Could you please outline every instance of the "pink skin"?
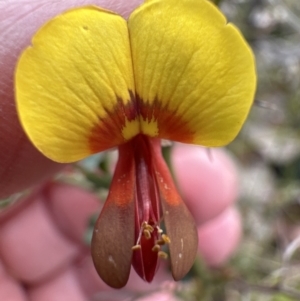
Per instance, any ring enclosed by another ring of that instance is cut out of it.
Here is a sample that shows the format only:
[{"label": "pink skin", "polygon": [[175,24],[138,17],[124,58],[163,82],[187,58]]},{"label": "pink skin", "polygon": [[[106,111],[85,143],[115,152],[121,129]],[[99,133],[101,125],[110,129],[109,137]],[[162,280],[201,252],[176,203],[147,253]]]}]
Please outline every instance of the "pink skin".
[{"label": "pink skin", "polygon": [[222,265],[234,252],[238,246],[241,236],[241,224],[240,215],[238,211],[233,207],[228,207],[220,214],[211,220],[202,225],[198,227],[199,251],[202,258],[206,264],[212,267],[217,267]]},{"label": "pink skin", "polygon": [[136,301],[170,301],[178,301],[180,300],[171,294],[172,293],[166,292],[158,292],[160,293],[155,293],[151,294],[148,296],[137,299]]},{"label": "pink skin", "polygon": [[[20,301],[47,300],[85,300],[97,291],[112,291],[98,277],[92,265],[88,250],[81,240],[85,230],[87,221],[92,213],[101,209],[95,196],[78,188],[67,185],[54,183],[36,191],[14,207],[0,213],[0,300]],[[68,8],[93,3],[118,12],[126,17],[142,0],[131,1],[85,0],[51,1],[47,0],[33,1],[0,1],[0,64],[1,68],[0,81],[0,199],[32,186],[37,187],[48,178],[64,167],[45,158],[31,145],[21,128],[15,111],[13,88],[13,74],[17,58],[23,48],[30,44],[30,40],[34,32],[47,20]],[[200,251],[208,264],[215,265],[222,264],[236,247],[241,227],[239,217],[234,209],[227,209],[236,199],[236,177],[234,166],[229,157],[221,150],[215,152],[213,165],[206,159],[206,155],[199,155],[200,148],[191,146],[177,145],[172,156],[179,186],[186,201],[194,214],[199,227]],[[171,277],[163,267],[152,285],[143,284],[133,273],[127,286],[123,290],[122,296],[131,291],[152,289]],[[198,184],[192,183],[193,174],[198,178]],[[117,292],[115,300],[121,300]],[[224,213],[218,216],[225,209]]]},{"label": "pink skin", "polygon": [[[200,225],[218,215],[227,207],[231,205],[236,201],[238,193],[238,177],[235,165],[230,157],[224,150],[218,149],[207,149],[196,146],[176,144],[173,150],[173,161],[175,177],[178,182],[178,187],[181,194],[192,213],[198,225]],[[188,169],[189,173],[181,171]]]}]

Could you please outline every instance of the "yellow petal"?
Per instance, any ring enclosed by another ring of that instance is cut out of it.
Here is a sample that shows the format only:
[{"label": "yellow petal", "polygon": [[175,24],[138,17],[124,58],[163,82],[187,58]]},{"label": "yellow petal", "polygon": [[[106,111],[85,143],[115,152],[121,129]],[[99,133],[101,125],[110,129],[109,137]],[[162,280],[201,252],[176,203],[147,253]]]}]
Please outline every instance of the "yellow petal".
[{"label": "yellow petal", "polygon": [[129,26],[136,91],[140,100],[141,126],[142,132],[152,136],[208,146],[219,146],[229,143],[237,134],[245,120],[253,101],[256,83],[255,64],[252,52],[240,33],[232,24],[226,24],[226,19],[213,4],[205,0],[152,0],[143,5],[132,14],[129,20]]},{"label": "yellow petal", "polygon": [[[126,21],[121,17],[111,12],[94,7],[85,7],[78,9],[71,10],[53,19],[41,28],[33,38],[32,47],[27,48],[21,57],[17,67],[16,76],[16,96],[18,109],[21,121],[29,137],[42,153],[56,161],[63,162],[70,162],[78,160],[91,154],[114,146],[124,142],[122,131],[126,123],[134,118],[135,111],[132,105],[130,91],[134,91],[134,84],[128,32]],[[134,123],[130,130],[130,135],[134,135],[138,128]]]}]

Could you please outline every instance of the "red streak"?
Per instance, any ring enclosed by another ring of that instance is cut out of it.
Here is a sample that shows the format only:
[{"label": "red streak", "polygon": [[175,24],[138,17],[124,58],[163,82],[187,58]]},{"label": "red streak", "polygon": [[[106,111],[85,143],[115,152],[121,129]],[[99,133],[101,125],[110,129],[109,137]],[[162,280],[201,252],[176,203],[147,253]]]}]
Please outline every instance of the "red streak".
[{"label": "red streak", "polygon": [[121,98],[117,97],[117,103],[112,111],[107,111],[107,116],[103,118],[99,117],[99,121],[92,130],[88,140],[91,153],[95,153],[115,147],[127,142],[122,135],[122,131],[125,126],[126,118],[129,122],[142,116],[143,120],[156,120],[158,125],[158,134],[157,138],[166,139],[188,143],[193,143],[194,134],[190,129],[187,121],[183,120],[179,113],[179,112],[170,110],[167,106],[163,106],[161,100],[155,99],[151,105],[145,102],[138,97],[130,93],[132,99],[125,106]]}]

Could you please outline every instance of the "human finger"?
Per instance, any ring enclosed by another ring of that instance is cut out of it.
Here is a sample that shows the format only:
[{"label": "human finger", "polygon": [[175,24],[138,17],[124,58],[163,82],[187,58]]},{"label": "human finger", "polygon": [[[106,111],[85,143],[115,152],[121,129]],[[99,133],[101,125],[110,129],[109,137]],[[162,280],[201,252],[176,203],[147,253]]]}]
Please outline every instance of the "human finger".
[{"label": "human finger", "polygon": [[198,226],[216,216],[237,200],[238,192],[238,176],[237,169],[233,160],[228,153],[223,149],[213,149],[208,152],[208,150],[198,146],[180,144],[176,144],[173,149],[171,157],[173,165],[173,168],[178,187],[183,199],[193,215]]}]

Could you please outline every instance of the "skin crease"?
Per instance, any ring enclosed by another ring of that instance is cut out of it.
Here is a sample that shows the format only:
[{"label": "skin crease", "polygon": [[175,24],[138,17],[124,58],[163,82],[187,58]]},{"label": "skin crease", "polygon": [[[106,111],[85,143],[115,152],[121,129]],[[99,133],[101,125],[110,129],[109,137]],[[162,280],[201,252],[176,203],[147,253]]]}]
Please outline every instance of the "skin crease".
[{"label": "skin crease", "polygon": [[[112,1],[98,0],[85,1],[27,0],[0,0],[0,159],[0,199],[29,187],[36,186],[35,192],[26,198],[16,206],[0,213],[0,300],[18,301],[51,300],[86,300],[99,290],[112,296],[112,291],[98,277],[92,265],[88,247],[83,244],[81,239],[85,232],[87,221],[91,214],[101,209],[98,201],[94,195],[79,188],[57,183],[39,186],[47,179],[63,168],[64,165],[52,162],[39,153],[28,140],[19,123],[14,105],[13,76],[18,56],[25,47],[29,45],[31,37],[40,26],[52,17],[69,8],[90,4],[95,4],[117,12],[126,17],[141,1],[132,1],[116,0]],[[235,209],[229,208],[236,199],[236,192],[232,191],[231,199],[226,204],[218,202],[218,198],[224,192],[219,189],[219,195],[214,195],[213,210],[204,198],[205,210],[214,213],[198,214],[197,223],[199,225],[200,253],[202,236],[207,248],[202,250],[206,263],[214,265],[223,263],[234,250],[237,244],[241,228],[239,216]],[[121,294],[114,291],[112,300],[121,300],[128,294],[143,287],[145,291],[157,286],[170,279],[170,276],[162,266],[152,285],[145,284],[132,273],[128,284]],[[207,187],[214,183],[218,185],[208,163],[200,170],[203,177],[203,194],[208,195]],[[228,156],[221,151],[222,156],[217,161],[217,169],[226,174],[228,160],[233,164]],[[195,147],[185,147],[182,153],[179,144],[176,148],[183,159],[195,154]],[[193,169],[179,165],[174,174],[188,175]],[[226,242],[226,254],[220,259],[216,251]],[[222,228],[227,228],[231,238],[225,242],[222,238]],[[189,192],[196,198],[202,193],[192,185]],[[169,294],[156,296],[152,300],[171,300]],[[192,199],[191,210],[200,210]],[[175,164],[179,160],[175,151],[172,156]],[[232,173],[227,179],[232,182]],[[211,236],[214,238],[212,242],[208,241]],[[182,181],[178,178],[179,187]]]}]

